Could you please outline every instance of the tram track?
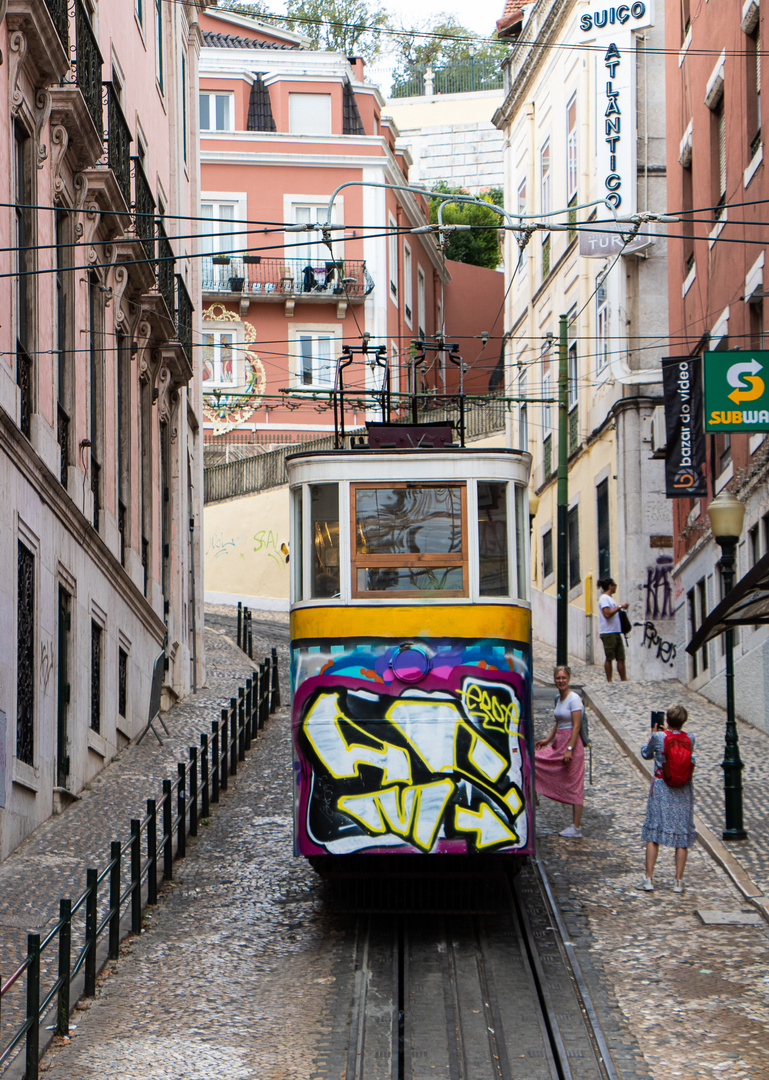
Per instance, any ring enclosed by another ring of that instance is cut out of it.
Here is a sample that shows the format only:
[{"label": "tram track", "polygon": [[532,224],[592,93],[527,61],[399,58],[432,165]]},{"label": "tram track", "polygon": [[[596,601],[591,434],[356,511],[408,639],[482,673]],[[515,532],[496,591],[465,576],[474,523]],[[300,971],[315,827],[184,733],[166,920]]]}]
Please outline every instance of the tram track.
[{"label": "tram track", "polygon": [[347,1008],[339,1010],[349,1021],[344,1080],[419,1080],[439,1077],[448,1080],[618,1080],[592,999],[542,866],[531,863],[509,886],[504,910],[494,914],[358,914],[355,928],[354,979]]}]

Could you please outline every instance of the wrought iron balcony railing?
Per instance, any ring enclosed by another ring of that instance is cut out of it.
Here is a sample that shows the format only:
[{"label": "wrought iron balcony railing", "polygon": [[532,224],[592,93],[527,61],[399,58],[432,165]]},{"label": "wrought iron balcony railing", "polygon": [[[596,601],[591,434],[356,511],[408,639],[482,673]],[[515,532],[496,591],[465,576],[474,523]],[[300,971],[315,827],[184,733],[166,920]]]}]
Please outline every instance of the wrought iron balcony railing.
[{"label": "wrought iron balcony railing", "polygon": [[106,156],[107,163],[114,174],[127,205],[131,204],[131,167],[130,146],[132,138],[129,126],[124,116],[118,95],[112,82],[104,83],[106,95],[107,119]]},{"label": "wrought iron balcony railing", "polygon": [[20,392],[20,429],[27,438],[31,438],[32,396],[32,361],[29,355],[21,344],[17,342],[17,382]]},{"label": "wrought iron balcony railing", "polygon": [[133,204],[134,218],[133,226],[136,236],[140,238],[148,260],[152,265],[153,273],[156,273],[155,212],[156,207],[150,186],[139,159],[135,157],[132,159],[134,167],[134,200]]},{"label": "wrought iron balcony railing", "polygon": [[176,313],[178,338],[191,365],[192,362],[193,328],[193,313],[194,309],[188,292],[180,275],[176,275],[177,287],[177,300]]},{"label": "wrought iron balcony railing", "polygon": [[69,47],[69,25],[68,0],[45,0],[45,4],[48,10],[56,30],[66,51]]},{"label": "wrought iron balcony railing", "polygon": [[158,239],[158,258],[157,277],[158,289],[165,302],[170,313],[175,314],[175,257],[163,225],[159,220],[157,227]]},{"label": "wrought iron balcony railing", "polygon": [[59,403],[57,409],[57,438],[60,449],[60,482],[65,489],[67,488],[68,478],[69,449],[70,433],[70,417]]},{"label": "wrought iron balcony railing", "polygon": [[75,77],[77,85],[83,94],[89,113],[100,136],[103,136],[102,77],[102,58],[91,22],[83,4],[83,0],[75,0],[76,44]]},{"label": "wrought iron balcony railing", "polygon": [[578,407],[574,406],[569,412],[568,421],[568,451],[570,455],[578,449],[579,441]]},{"label": "wrought iron balcony railing", "polygon": [[373,290],[375,283],[367,271],[365,261],[328,261],[321,263],[309,263],[304,260],[253,258],[245,260],[241,257],[219,256],[207,256],[202,259],[202,287],[204,292],[219,292],[240,293],[277,299],[300,296],[317,299],[333,297],[363,298]]}]

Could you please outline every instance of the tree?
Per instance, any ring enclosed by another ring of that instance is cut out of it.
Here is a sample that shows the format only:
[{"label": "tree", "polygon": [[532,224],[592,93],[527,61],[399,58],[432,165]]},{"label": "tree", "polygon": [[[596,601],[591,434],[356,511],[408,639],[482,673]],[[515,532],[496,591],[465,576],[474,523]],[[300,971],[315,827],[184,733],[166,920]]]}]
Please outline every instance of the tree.
[{"label": "tree", "polygon": [[[270,13],[268,5],[262,0],[219,0],[216,10],[232,12],[257,19]],[[270,22],[277,21],[271,19]]]},{"label": "tree", "polygon": [[307,35],[314,49],[342,52],[345,56],[360,56],[368,63],[381,52],[380,30],[390,30],[390,17],[384,8],[368,4],[363,0],[288,0],[286,25]]},{"label": "tree", "polygon": [[[502,224],[502,217],[493,210],[476,203],[454,203],[432,197],[430,201],[430,222],[437,223],[439,206],[443,201],[442,223],[447,224],[465,224],[480,227],[476,229],[450,234],[445,246],[445,255],[447,259],[496,270],[500,260],[500,254],[497,227]],[[480,197],[484,202],[503,206],[502,188],[494,188]],[[452,188],[442,181],[432,189],[437,192],[467,196],[468,192],[460,187]]]},{"label": "tree", "polygon": [[509,46],[501,41],[487,39],[471,32],[452,16],[440,15],[432,19],[397,28],[400,35],[398,47],[399,69],[394,78],[391,93],[391,97],[416,96],[425,93],[425,78],[430,68],[431,88],[433,93],[440,94],[495,89],[502,86],[501,60],[509,52]]}]

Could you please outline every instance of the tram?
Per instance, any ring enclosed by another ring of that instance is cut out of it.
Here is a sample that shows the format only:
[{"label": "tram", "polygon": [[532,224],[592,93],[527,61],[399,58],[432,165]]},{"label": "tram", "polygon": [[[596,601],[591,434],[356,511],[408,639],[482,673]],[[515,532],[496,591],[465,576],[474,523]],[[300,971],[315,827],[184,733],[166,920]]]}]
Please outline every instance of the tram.
[{"label": "tram", "polygon": [[368,425],[364,438],[342,435],[335,450],[299,452],[287,459],[291,506],[291,652],[295,851],[324,872],[340,867],[344,856],[526,855],[534,846],[528,483],[531,457],[524,451],[467,447],[451,424],[387,418]]}]

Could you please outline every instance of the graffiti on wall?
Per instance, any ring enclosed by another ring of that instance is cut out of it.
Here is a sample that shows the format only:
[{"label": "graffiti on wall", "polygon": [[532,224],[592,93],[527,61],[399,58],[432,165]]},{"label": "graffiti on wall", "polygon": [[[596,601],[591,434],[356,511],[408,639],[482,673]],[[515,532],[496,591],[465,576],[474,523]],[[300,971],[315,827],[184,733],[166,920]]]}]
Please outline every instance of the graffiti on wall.
[{"label": "graffiti on wall", "polygon": [[667,555],[663,555],[658,558],[653,566],[647,567],[647,578],[643,588],[646,595],[645,616],[646,620],[670,619],[674,618],[673,595],[673,582],[672,578],[673,558]]},{"label": "graffiti on wall", "polygon": [[[295,682],[294,738],[297,791],[297,850],[303,854],[329,853],[338,854],[385,849],[418,852],[482,852],[525,849],[529,833],[525,792],[530,779],[524,741],[526,675],[521,658],[492,645],[445,645],[435,650],[421,640],[418,646],[360,645],[294,649],[293,673]],[[405,647],[411,655],[409,669],[396,666]]]},{"label": "graffiti on wall", "polygon": [[215,559],[217,559],[224,555],[230,554],[234,552],[236,545],[234,538],[227,537],[221,532],[212,532],[208,535],[207,546],[207,551],[212,554]]},{"label": "graffiti on wall", "polygon": [[676,656],[676,647],[675,642],[664,640],[658,632],[655,625],[651,620],[644,623],[644,633],[642,642],[642,646],[650,650],[656,649],[655,657],[663,662],[672,666]]}]

